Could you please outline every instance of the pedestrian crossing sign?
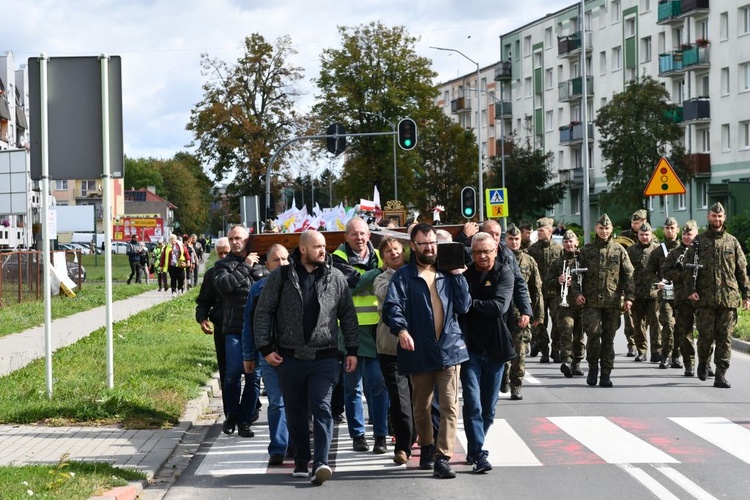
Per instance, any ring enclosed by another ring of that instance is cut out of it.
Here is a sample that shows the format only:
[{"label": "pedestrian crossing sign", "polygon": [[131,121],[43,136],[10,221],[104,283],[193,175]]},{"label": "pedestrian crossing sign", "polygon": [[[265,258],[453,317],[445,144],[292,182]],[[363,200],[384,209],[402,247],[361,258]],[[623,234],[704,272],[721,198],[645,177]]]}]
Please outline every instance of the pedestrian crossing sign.
[{"label": "pedestrian crossing sign", "polygon": [[686,188],[678,177],[668,160],[663,156],[659,161],[644,192],[645,196],[675,195],[686,193]]},{"label": "pedestrian crossing sign", "polygon": [[506,217],[508,216],[507,193],[507,188],[491,188],[485,190],[485,197],[486,217],[491,218]]}]

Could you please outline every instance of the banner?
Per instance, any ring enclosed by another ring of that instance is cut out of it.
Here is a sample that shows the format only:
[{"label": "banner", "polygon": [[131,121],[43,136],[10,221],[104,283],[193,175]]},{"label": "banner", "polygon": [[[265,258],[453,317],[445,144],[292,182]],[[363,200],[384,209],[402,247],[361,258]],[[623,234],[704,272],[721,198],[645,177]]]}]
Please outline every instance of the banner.
[{"label": "banner", "polygon": [[126,215],[113,219],[113,240],[127,242],[135,235],[140,242],[157,242],[164,237],[164,227],[163,218],[157,214],[152,215],[144,214],[136,214],[134,215]]}]

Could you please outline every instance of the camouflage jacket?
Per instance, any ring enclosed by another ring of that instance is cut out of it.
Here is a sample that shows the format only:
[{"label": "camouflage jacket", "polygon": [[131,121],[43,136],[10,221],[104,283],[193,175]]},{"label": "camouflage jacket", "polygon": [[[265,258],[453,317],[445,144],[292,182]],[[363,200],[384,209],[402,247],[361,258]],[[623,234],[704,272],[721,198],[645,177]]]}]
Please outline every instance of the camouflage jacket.
[{"label": "camouflage jacket", "polygon": [[657,281],[655,276],[648,272],[648,262],[651,254],[659,245],[657,241],[652,240],[650,243],[645,245],[639,241],[627,249],[628,256],[634,269],[633,277],[635,289],[635,295],[636,299],[657,299],[656,289],[652,285]]},{"label": "camouflage jacket", "polygon": [[[527,251],[529,255],[533,257],[536,262],[538,268],[542,274],[542,280],[546,279],[546,274],[549,269],[552,262],[562,254],[563,250],[562,246],[550,240],[543,241],[539,240],[530,246]],[[547,297],[546,289],[545,292],[545,297]]]},{"label": "camouflage jacket", "polygon": [[[669,252],[680,245],[680,241],[676,239],[674,240],[666,240],[662,243],[659,243],[659,247],[652,251],[649,257],[646,269],[655,284],[667,278],[661,274],[661,270],[664,263]],[[661,299],[662,292],[658,292],[659,299]],[[664,250],[666,247],[666,254]]]},{"label": "camouflage jacket", "polygon": [[675,300],[675,304],[693,303],[687,299],[688,294],[686,282],[683,277],[683,273],[685,260],[685,255],[689,247],[685,246],[682,242],[677,247],[670,251],[660,269],[660,275],[665,279],[672,282],[674,288]]},{"label": "camouflage jacket", "polygon": [[586,244],[581,251],[579,262],[581,266],[588,269],[584,276],[581,286],[574,280],[572,298],[574,302],[581,293],[587,299],[584,307],[607,308],[620,308],[622,295],[627,300],[634,301],[633,267],[625,249],[610,237],[606,242],[597,237],[594,242]]},{"label": "camouflage jacket", "polygon": [[[531,322],[535,321],[544,322],[544,302],[542,290],[542,279],[537,265],[533,258],[531,257],[522,250],[518,250],[513,252],[519,265],[520,271],[523,278],[527,284],[533,315]],[[513,318],[517,320],[521,313],[514,304],[513,311]]]},{"label": "camouflage jacket", "polygon": [[[544,284],[544,288],[548,296],[554,297],[555,302],[558,306],[561,299],[561,286],[559,278],[563,271],[563,264],[569,266],[571,270],[576,268],[576,253],[571,253],[563,251],[559,257],[552,262],[545,277]],[[569,287],[567,301],[570,307],[578,307],[573,300],[573,283],[582,279],[583,275],[572,275],[572,281]],[[578,261],[579,267],[583,267]]]},{"label": "camouflage jacket", "polygon": [[683,278],[686,282],[688,295],[698,291],[700,300],[696,303],[696,307],[724,308],[736,308],[741,307],[742,300],[750,297],[750,292],[747,273],[747,261],[737,239],[722,228],[719,232],[709,229],[695,238],[685,257],[685,264],[693,264],[697,247],[698,264],[704,266],[698,270],[696,287],[693,278],[693,269],[686,266],[683,272]]}]

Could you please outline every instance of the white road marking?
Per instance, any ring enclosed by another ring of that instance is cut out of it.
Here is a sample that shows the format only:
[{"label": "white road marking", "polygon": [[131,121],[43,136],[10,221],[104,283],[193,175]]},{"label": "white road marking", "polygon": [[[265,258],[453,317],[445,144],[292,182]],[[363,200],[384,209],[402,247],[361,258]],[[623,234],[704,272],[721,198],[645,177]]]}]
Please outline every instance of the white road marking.
[{"label": "white road marking", "polygon": [[734,423],[723,417],[685,417],[683,418],[670,418],[674,422],[714,445],[733,455],[746,463],[750,463],[750,430],[740,425]]},{"label": "white road marking", "polygon": [[626,464],[619,464],[618,466],[634,478],[640,483],[647,488],[647,490],[661,500],[680,500],[680,497],[676,496],[655,479],[639,468],[630,466]]},{"label": "white road marking", "polygon": [[[489,453],[488,459],[493,466],[501,467],[524,466],[541,466],[542,464],[521,438],[512,428],[505,419],[495,419],[487,434],[484,447]],[[458,429],[458,439],[465,451],[468,449],[468,445],[465,433],[463,420],[460,419]]]},{"label": "white road marking", "polygon": [[717,500],[717,498],[704,490],[694,482],[671,467],[658,465],[654,465],[654,468],[670,479],[698,500]]}]

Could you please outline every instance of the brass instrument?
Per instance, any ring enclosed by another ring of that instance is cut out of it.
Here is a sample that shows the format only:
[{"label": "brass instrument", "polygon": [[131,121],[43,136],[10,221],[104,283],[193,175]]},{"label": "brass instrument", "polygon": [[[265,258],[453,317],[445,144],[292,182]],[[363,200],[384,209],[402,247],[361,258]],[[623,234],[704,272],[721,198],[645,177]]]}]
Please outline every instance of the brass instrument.
[{"label": "brass instrument", "polygon": [[618,235],[618,236],[614,238],[614,241],[620,244],[626,249],[635,244],[635,241],[628,237],[620,235]]},{"label": "brass instrument", "polygon": [[684,265],[685,268],[694,270],[693,271],[692,275],[693,279],[693,288],[697,293],[697,282],[699,271],[704,266],[699,263],[699,254],[698,256],[699,245],[697,240],[692,241],[692,246],[694,250],[693,263],[689,263]]},{"label": "brass instrument", "polygon": [[569,303],[567,302],[567,298],[569,290],[569,286],[568,283],[570,279],[571,275],[571,268],[567,264],[567,260],[563,258],[563,272],[562,272],[564,279],[561,285],[561,299],[560,307],[569,307]]}]

